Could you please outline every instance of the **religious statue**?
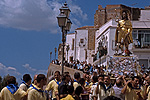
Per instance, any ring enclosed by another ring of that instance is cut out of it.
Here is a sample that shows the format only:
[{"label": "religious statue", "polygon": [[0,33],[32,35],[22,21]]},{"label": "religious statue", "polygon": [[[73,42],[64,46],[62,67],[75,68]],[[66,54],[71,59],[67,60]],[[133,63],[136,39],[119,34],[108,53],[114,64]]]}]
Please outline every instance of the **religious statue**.
[{"label": "religious statue", "polygon": [[[122,20],[118,21],[118,23],[115,36],[115,45],[117,46],[116,50],[116,54],[118,55],[120,54],[117,54],[119,49],[121,49],[121,54],[122,56],[125,52],[125,56],[130,56],[131,53],[128,49],[129,44],[132,43],[133,43],[132,32],[132,26],[131,22],[128,18],[127,11],[123,11],[122,14]],[[124,48],[125,45],[125,50]]]}]

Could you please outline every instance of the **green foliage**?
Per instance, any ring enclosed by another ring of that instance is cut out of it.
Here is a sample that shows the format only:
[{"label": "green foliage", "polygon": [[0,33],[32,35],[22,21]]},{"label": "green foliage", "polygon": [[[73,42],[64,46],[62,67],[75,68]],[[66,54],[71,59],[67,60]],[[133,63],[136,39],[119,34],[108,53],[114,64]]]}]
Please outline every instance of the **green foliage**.
[{"label": "green foliage", "polygon": [[0,92],[6,85],[7,87],[7,83],[6,80],[7,82],[7,77],[10,76],[9,73],[8,75],[3,77],[3,79],[0,75]]},{"label": "green foliage", "polygon": [[2,77],[0,75],[0,84],[2,81]]}]

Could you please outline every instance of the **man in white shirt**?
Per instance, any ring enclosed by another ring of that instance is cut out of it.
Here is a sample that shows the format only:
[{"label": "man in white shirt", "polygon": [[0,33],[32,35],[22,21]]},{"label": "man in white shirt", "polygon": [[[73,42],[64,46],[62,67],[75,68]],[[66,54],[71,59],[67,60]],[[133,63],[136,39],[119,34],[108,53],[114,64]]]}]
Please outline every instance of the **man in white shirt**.
[{"label": "man in white shirt", "polygon": [[[116,83],[113,87],[115,94],[115,96],[121,99],[121,100],[125,100],[125,95],[121,93],[121,89],[122,90],[124,86],[123,85],[123,81],[125,81],[124,77],[123,76],[119,76],[116,80]],[[126,84],[125,82],[124,84]]]},{"label": "man in white shirt", "polygon": [[97,89],[98,87],[97,91],[98,89],[97,94],[97,98],[98,96],[97,100],[102,100],[108,96],[110,96],[115,95],[114,90],[111,83],[110,76],[106,75],[104,76],[104,80],[103,84],[102,81],[99,85],[98,83]]}]

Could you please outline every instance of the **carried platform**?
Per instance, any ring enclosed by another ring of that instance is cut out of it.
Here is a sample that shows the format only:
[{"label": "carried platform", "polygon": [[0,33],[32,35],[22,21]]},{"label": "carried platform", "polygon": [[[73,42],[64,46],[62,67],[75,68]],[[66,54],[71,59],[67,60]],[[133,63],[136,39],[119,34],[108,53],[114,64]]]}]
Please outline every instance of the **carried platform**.
[{"label": "carried platform", "polygon": [[113,75],[117,77],[117,75],[126,75],[124,74],[129,75],[134,75],[136,76],[141,74],[141,68],[137,60],[137,57],[135,56],[111,56],[106,60],[108,60],[107,63],[108,67],[107,65],[106,73],[109,74]]}]

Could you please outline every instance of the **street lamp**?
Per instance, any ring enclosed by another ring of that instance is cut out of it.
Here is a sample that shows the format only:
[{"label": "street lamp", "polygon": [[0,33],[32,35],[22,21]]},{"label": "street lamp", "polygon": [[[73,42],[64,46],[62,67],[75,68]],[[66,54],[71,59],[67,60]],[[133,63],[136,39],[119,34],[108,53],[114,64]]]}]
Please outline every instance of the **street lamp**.
[{"label": "street lamp", "polygon": [[68,52],[70,48],[69,44],[66,45],[67,57],[67,63],[68,61]]},{"label": "street lamp", "polygon": [[64,11],[65,14],[68,19],[71,11],[68,7],[66,1],[63,6],[59,9],[61,11],[59,12]]},{"label": "street lamp", "polygon": [[66,35],[68,30],[69,31],[71,27],[71,23],[72,24],[69,18],[69,15],[71,11],[70,10],[68,7],[66,1],[63,6],[58,10],[60,10],[60,14],[57,16],[59,28],[60,26],[62,33],[62,75],[64,71],[64,53],[65,39],[65,33]]},{"label": "street lamp", "polygon": [[69,18],[67,21],[67,24],[65,28],[65,31],[69,31],[71,27],[72,22],[71,21]]},{"label": "street lamp", "polygon": [[51,62],[51,58],[52,52],[50,52],[50,64]]},{"label": "street lamp", "polygon": [[56,56],[57,48],[55,46],[55,59],[56,61]]}]

